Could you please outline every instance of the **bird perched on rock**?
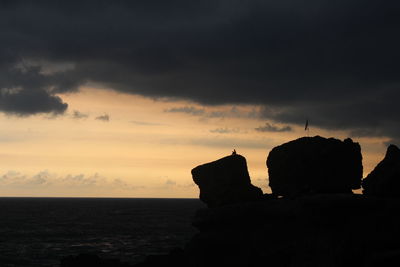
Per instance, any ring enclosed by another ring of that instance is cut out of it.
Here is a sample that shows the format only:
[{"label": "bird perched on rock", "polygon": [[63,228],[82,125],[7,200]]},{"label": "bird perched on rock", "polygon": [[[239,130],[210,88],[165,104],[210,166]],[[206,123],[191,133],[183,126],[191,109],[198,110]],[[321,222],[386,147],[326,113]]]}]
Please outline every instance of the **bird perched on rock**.
[{"label": "bird perched on rock", "polygon": [[232,155],[236,155],[237,154],[235,148],[232,152]]}]

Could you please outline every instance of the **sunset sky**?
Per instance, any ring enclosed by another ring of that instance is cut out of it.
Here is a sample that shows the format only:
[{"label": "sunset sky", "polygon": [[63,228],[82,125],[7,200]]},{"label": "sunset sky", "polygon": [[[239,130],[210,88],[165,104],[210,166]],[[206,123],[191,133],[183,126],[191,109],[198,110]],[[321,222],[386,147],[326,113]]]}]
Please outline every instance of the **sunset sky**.
[{"label": "sunset sky", "polygon": [[[394,1],[345,0],[339,1],[316,0],[300,2],[292,0],[270,1],[208,0],[198,1],[86,1],[75,3],[62,1],[1,1],[0,9],[0,196],[113,197],[198,197],[198,188],[192,182],[190,170],[196,166],[230,154],[233,149],[247,158],[252,183],[269,193],[266,160],[269,151],[275,146],[307,134],[344,139],[350,137],[361,144],[365,176],[382,159],[389,143],[400,144],[399,70],[400,18],[396,12],[400,4]],[[303,131],[306,118],[310,123],[310,133]]]}]

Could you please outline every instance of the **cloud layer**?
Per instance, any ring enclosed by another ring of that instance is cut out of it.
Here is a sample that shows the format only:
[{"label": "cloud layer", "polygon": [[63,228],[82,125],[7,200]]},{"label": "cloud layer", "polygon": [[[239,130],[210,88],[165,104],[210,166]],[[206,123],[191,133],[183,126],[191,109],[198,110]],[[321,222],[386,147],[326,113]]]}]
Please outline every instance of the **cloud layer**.
[{"label": "cloud layer", "polygon": [[105,115],[101,115],[95,118],[96,120],[105,121],[103,122],[108,122],[110,119],[109,115],[107,114],[103,114]]},{"label": "cloud layer", "polygon": [[307,117],[313,125],[329,129],[349,130],[355,135],[379,136],[400,139],[400,127],[397,122],[400,111],[399,99],[400,67],[398,63],[400,39],[397,33],[400,23],[400,18],[396,12],[400,6],[399,1],[353,0],[312,0],[302,3],[293,0],[267,1],[212,0],[208,1],[114,1],[110,3],[86,0],[77,2],[43,1],[34,4],[21,1],[2,1],[0,11],[1,48],[0,53],[0,111],[22,115],[41,113],[63,113],[68,107],[56,94],[76,91],[85,82],[94,82],[119,91],[157,98],[186,99],[207,105],[226,104],[255,104],[264,106],[263,117],[284,123],[303,124]]},{"label": "cloud layer", "polygon": [[68,188],[72,188],[76,190],[88,188],[93,190],[101,188],[112,190],[117,189],[122,190],[135,190],[145,188],[142,186],[134,186],[118,178],[109,180],[97,174],[88,176],[83,174],[60,176],[46,171],[42,171],[34,175],[25,175],[15,171],[8,171],[8,172],[0,176],[0,184],[2,188],[10,188],[14,187],[19,188],[27,188],[46,187],[55,189],[64,187]]},{"label": "cloud layer", "polygon": [[292,131],[292,128],[289,126],[283,126],[281,127],[273,125],[269,123],[267,123],[263,126],[260,126],[255,128],[256,131],[263,132],[288,132]]}]

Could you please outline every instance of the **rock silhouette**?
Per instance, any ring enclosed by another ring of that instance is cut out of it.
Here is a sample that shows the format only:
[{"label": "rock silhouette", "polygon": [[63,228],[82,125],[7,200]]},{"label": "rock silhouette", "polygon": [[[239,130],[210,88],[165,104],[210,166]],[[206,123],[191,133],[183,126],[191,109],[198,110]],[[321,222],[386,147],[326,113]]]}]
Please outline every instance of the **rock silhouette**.
[{"label": "rock silhouette", "polygon": [[60,267],[87,267],[91,266],[102,267],[128,267],[131,265],[124,263],[120,262],[118,259],[101,259],[98,255],[86,254],[80,254],[76,256],[69,256],[61,260]]},{"label": "rock silhouette", "polygon": [[400,172],[400,149],[393,145],[389,146],[386,157],[363,181],[365,195],[347,193],[360,186],[362,169],[360,146],[349,139],[342,141],[332,138],[328,139],[317,136],[301,138],[274,148],[268,157],[267,163],[272,173],[272,185],[275,194],[294,197],[261,197],[261,190],[251,185],[245,158],[239,155],[232,155],[197,167],[192,170],[193,179],[200,189],[200,198],[211,208],[199,209],[194,217],[193,224],[199,231],[182,249],[176,249],[165,255],[151,255],[135,267],[157,267],[162,266],[185,267],[234,266],[248,267],[261,266],[280,267],[361,266],[365,267],[390,266],[400,266],[400,212],[400,199],[382,197],[395,196],[400,184],[398,180]]},{"label": "rock silhouette", "polygon": [[372,196],[383,197],[400,197],[400,149],[394,145],[390,145],[387,150],[385,157],[363,181],[362,183],[363,189],[363,194]]},{"label": "rock silhouette", "polygon": [[313,137],[305,137],[297,139],[273,148],[269,154],[267,160],[267,164],[269,176],[269,184],[274,195],[289,197],[296,197],[302,195],[321,193],[352,193],[352,189],[356,189],[360,188],[363,167],[362,166],[362,160],[361,149],[359,145],[348,138],[343,141],[332,138],[327,139],[319,136]]},{"label": "rock silhouette", "polygon": [[200,231],[186,245],[184,249],[178,253],[150,257],[136,267],[171,266],[199,267],[220,266],[252,267],[257,266],[282,267],[310,267],[333,266],[339,267],[358,266],[400,266],[400,246],[398,242],[400,235],[399,227],[400,221],[400,214],[396,211],[400,206],[400,200],[391,201],[354,194],[318,194],[310,196],[304,196],[293,199],[287,198],[270,198],[255,202],[245,202],[199,210],[195,215],[194,224]]},{"label": "rock silhouette", "polygon": [[239,202],[256,200],[261,198],[263,194],[261,189],[252,185],[250,179],[247,167],[246,159],[242,156],[236,153],[231,155],[209,163],[198,166],[191,171],[194,182],[199,186],[200,192],[200,199],[208,205],[208,207],[215,207]]}]

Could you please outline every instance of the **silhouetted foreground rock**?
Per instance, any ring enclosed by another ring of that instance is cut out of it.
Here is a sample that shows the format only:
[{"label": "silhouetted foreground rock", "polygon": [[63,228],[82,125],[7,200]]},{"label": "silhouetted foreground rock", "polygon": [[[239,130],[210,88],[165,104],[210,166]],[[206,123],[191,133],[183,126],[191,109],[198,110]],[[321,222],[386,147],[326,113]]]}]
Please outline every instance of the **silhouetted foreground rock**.
[{"label": "silhouetted foreground rock", "polygon": [[124,263],[123,263],[116,259],[101,259],[99,256],[90,254],[80,254],[76,256],[69,256],[61,260],[61,262],[60,267],[89,267],[93,266],[100,267],[127,267],[131,266],[131,265]]},{"label": "silhouetted foreground rock", "polygon": [[[329,139],[316,136],[301,138],[274,148],[268,156],[267,164],[269,169],[270,182],[274,195],[252,202],[235,201],[232,205],[232,191],[240,192],[240,187],[246,189],[250,185],[244,158],[237,161],[230,157],[195,168],[192,172],[193,176],[201,191],[201,198],[213,208],[197,211],[193,224],[199,231],[179,254],[150,257],[138,266],[144,267],[163,266],[181,266],[198,267],[221,266],[317,267],[326,266],[343,267],[352,266],[400,266],[400,199],[377,198],[369,195],[387,196],[390,187],[398,187],[400,150],[393,146],[389,147],[387,156],[364,181],[366,195],[347,194],[360,187],[362,172],[362,158],[359,144],[349,139],[342,141],[333,138]],[[232,188],[236,188],[225,195],[224,193]],[[282,199],[273,196],[286,196]],[[220,205],[225,203],[231,203],[231,205]],[[236,180],[243,181],[236,184]]]},{"label": "silhouetted foreground rock", "polygon": [[198,166],[191,171],[194,182],[199,186],[200,192],[200,199],[208,205],[208,207],[213,207],[246,201],[253,201],[261,198],[263,194],[261,189],[252,185],[250,179],[247,167],[246,159],[240,155],[234,154],[203,165]]},{"label": "silhouetted foreground rock", "polygon": [[184,249],[172,255],[158,256],[153,256],[137,266],[143,267],[164,266],[204,267],[215,266],[227,266],[310,267],[333,266],[337,267],[358,266],[400,266],[400,227],[400,212],[400,201],[388,201],[382,199],[349,194],[322,194],[292,199],[285,198],[277,199],[265,199],[261,201],[243,203],[199,210],[195,216],[194,225],[199,229],[199,233],[188,243]]},{"label": "silhouetted foreground rock", "polygon": [[[350,267],[358,266],[365,267],[400,266],[400,198],[384,198],[379,196],[399,196],[393,188],[399,189],[400,159],[400,150],[394,146],[389,146],[385,159],[368,175],[363,184],[366,195],[347,194],[360,186],[362,170],[360,146],[349,139],[342,141],[333,138],[327,139],[318,136],[301,138],[274,148],[268,157],[267,163],[270,173],[270,184],[275,194],[261,197],[261,190],[251,185],[245,158],[236,154],[207,164],[199,166],[192,170],[193,179],[200,188],[200,198],[212,208],[198,210],[192,224],[200,231],[187,244],[184,249],[176,249],[167,255],[152,255],[135,267],[194,267],[229,266],[254,267],[258,266],[279,267]],[[280,199],[275,195],[289,196]],[[85,265],[61,265],[64,267]],[[93,258],[93,263],[99,259]]]},{"label": "silhouetted foreground rock", "polygon": [[305,137],[283,144],[272,149],[267,158],[267,164],[269,176],[269,184],[274,195],[293,197],[303,195],[319,193],[352,193],[352,189],[360,189],[363,168],[361,150],[359,144],[354,142],[349,138],[342,141],[332,138],[327,139],[319,136],[314,137]]},{"label": "silhouetted foreground rock", "polygon": [[367,195],[383,197],[400,197],[400,149],[394,145],[390,145],[387,150],[385,158],[378,164],[375,168],[363,181],[363,193]]}]

